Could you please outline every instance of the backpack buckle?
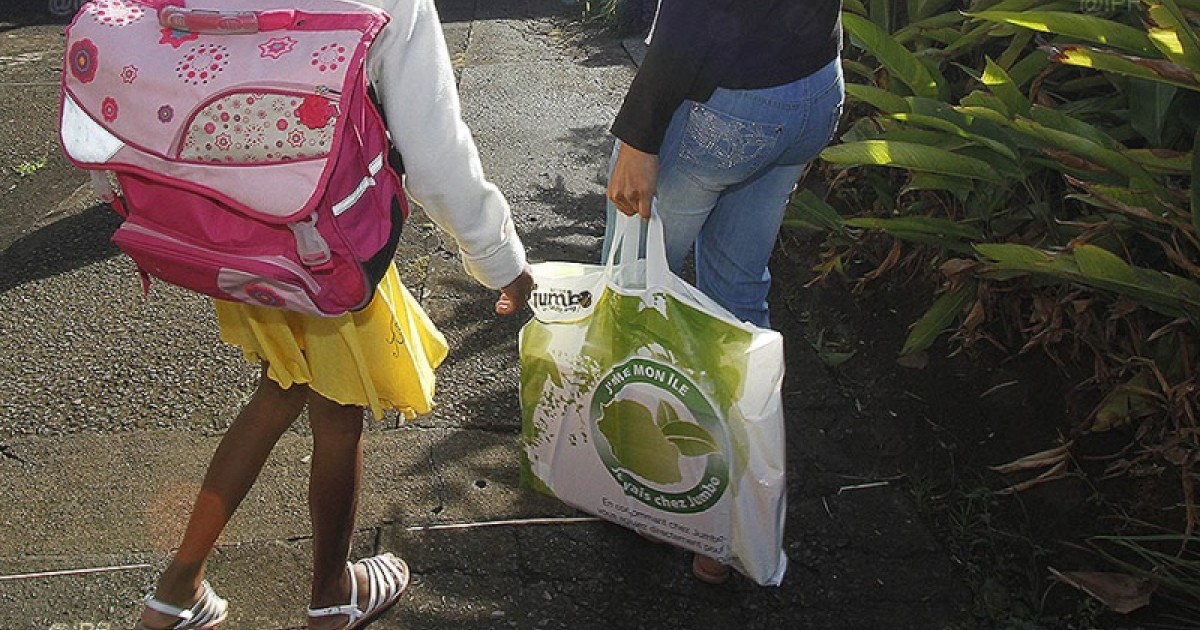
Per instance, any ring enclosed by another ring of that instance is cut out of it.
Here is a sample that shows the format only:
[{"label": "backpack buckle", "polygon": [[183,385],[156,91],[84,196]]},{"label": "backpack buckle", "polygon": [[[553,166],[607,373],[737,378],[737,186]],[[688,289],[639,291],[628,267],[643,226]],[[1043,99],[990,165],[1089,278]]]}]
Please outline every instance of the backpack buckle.
[{"label": "backpack buckle", "polygon": [[331,252],[328,244],[316,228],[317,216],[315,212],[309,219],[288,224],[296,239],[298,255],[301,263],[310,267],[314,267],[328,263],[331,259]]}]

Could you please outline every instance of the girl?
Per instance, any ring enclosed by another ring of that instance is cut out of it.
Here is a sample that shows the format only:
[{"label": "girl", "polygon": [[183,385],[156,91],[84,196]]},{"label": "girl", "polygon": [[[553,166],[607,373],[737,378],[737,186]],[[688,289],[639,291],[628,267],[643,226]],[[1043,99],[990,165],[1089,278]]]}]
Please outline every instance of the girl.
[{"label": "girl", "polygon": [[[273,446],[306,406],[313,436],[309,496],[313,535],[313,568],[308,625],[313,630],[362,628],[395,603],[409,582],[406,563],[389,553],[348,564],[363,458],[363,413],[367,407],[378,420],[387,407],[408,415],[430,411],[435,368],[448,353],[445,340],[402,284],[393,264],[367,308],[335,318],[319,318],[281,310],[217,301],[216,309],[222,340],[240,347],[248,359],[263,365],[257,390],[224,435],[210,463],[180,547],[145,603],[138,630],[216,628],[226,617],[227,605],[205,581],[205,565],[221,532],[257,478]],[[371,48],[366,69],[381,102],[392,139],[405,161],[407,190],[436,223],[455,237],[467,271],[484,286],[502,289],[494,310],[503,316],[518,312],[525,304],[533,284],[505,197],[484,177],[477,150],[461,116],[453,72],[433,0],[363,0],[388,12],[392,19]]]}]

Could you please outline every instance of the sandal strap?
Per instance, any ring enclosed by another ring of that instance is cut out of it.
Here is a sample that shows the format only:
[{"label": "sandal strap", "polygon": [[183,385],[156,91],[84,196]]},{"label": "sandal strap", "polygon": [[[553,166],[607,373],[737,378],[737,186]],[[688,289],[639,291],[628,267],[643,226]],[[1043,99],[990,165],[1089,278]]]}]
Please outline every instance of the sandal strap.
[{"label": "sandal strap", "polygon": [[399,574],[395,563],[390,561],[383,556],[375,556],[361,561],[368,574],[370,590],[367,610],[373,610],[383,604],[399,590],[403,590],[405,586],[402,574]]},{"label": "sandal strap", "polygon": [[200,628],[212,624],[222,618],[227,607],[227,602],[218,597],[207,581],[201,581],[201,596],[190,609],[183,609],[153,598],[153,594],[148,594],[144,600],[145,607],[168,616],[176,617],[177,621],[166,629]]},{"label": "sandal strap", "polygon": [[177,618],[181,621],[189,621],[192,616],[191,610],[179,608],[161,601],[154,598],[152,594],[148,594],[144,599],[144,605],[148,608],[160,613]]},{"label": "sandal strap", "polygon": [[307,612],[309,617],[320,617],[342,615],[349,617],[348,626],[352,624],[365,614],[357,605],[358,597],[358,591],[357,580],[353,570],[353,564],[347,561],[347,571],[349,575],[350,585],[350,603],[341,605],[319,608],[309,608]]},{"label": "sandal strap", "polygon": [[[392,604],[406,588],[408,580],[407,569],[403,562],[388,553],[360,560],[357,564],[346,563],[351,582],[350,603],[343,605],[308,609],[308,617],[320,617],[342,615],[348,616],[346,628],[353,628],[358,620],[371,613],[378,614],[378,609]],[[366,573],[368,588],[367,606],[364,611],[357,606],[359,590],[353,568],[357,565],[362,565]]]}]

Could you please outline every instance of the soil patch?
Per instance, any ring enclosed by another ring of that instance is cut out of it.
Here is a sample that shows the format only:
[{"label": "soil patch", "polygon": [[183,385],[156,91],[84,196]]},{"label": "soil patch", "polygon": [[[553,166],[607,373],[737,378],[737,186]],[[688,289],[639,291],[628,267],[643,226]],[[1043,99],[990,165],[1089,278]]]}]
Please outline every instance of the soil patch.
[{"label": "soil patch", "polygon": [[[1052,571],[1118,571],[1088,544],[1093,535],[1133,533],[1135,520],[1181,521],[1182,508],[1164,516],[1163,510],[1179,504],[1178,484],[1167,470],[1103,479],[1104,468],[1133,438],[1125,431],[1076,435],[1078,410],[1071,407],[1067,375],[1046,356],[978,348],[956,354],[947,332],[929,352],[923,365],[909,368],[896,361],[911,326],[931,304],[937,287],[895,272],[861,287],[853,280],[871,270],[867,267],[811,284],[822,242],[809,234],[784,231],[773,264],[774,286],[773,323],[789,339],[789,369],[797,358],[796,343],[805,342],[825,362],[837,392],[816,391],[805,381],[789,378],[790,395],[840,397],[855,406],[854,420],[828,427],[828,435],[853,459],[876,478],[905,487],[932,531],[961,569],[972,592],[973,614],[983,628],[1191,628],[1200,622],[1161,598],[1132,615],[1110,612],[1096,600],[1053,578]],[[1062,444],[1073,437],[1077,441],[1064,478],[1009,495],[1004,489],[1044,472],[1045,468],[1003,475],[991,468]]]}]

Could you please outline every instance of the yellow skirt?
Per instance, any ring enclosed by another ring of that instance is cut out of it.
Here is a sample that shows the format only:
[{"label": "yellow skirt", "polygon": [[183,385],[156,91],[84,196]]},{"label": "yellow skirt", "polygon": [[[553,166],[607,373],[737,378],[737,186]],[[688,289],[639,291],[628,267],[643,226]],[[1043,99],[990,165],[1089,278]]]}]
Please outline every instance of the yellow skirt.
[{"label": "yellow skirt", "polygon": [[215,300],[221,340],[241,348],[249,362],[268,364],[267,376],[285,389],[299,382],[333,402],[369,408],[376,420],[381,419],[385,409],[395,409],[408,418],[431,411],[435,382],[434,369],[444,360],[448,351],[446,340],[402,283],[393,263],[381,282],[372,301],[362,310],[331,318],[325,318],[272,308]]}]

